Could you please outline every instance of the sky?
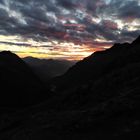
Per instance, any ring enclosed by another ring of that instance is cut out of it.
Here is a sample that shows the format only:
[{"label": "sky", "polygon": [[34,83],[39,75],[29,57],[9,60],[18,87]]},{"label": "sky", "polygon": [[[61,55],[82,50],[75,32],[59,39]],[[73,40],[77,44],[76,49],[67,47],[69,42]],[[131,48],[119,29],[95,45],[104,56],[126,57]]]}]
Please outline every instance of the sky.
[{"label": "sky", "polygon": [[133,41],[136,37],[140,35],[140,0],[0,0],[0,51],[9,50],[15,53],[21,57],[32,56],[32,57],[43,58],[50,59],[48,58],[59,59],[76,60],[80,60],[96,51],[104,50],[110,47],[115,43],[129,42]]}]

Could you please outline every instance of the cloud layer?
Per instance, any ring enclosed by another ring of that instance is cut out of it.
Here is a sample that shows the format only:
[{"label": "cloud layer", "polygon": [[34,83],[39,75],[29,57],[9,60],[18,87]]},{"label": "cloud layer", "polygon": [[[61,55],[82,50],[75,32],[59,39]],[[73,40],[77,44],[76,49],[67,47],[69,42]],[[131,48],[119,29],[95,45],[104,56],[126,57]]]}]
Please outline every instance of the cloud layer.
[{"label": "cloud layer", "polygon": [[20,42],[6,42],[1,39],[1,43],[6,44],[16,45],[20,46],[20,44],[24,46],[33,46],[33,44],[29,44],[28,40],[32,40],[36,42],[41,42],[38,46],[49,47],[41,43],[44,42],[51,42],[50,46],[54,47],[55,46],[60,47],[59,52],[63,46],[60,45],[60,43],[72,43],[76,45],[83,45],[87,46],[92,49],[99,48],[103,48],[110,45],[115,42],[119,42],[130,41],[140,34],[140,11],[139,13],[140,5],[140,1],[138,0],[84,0],[23,0],[25,1],[17,0],[0,0],[0,36],[18,36],[21,38]]}]

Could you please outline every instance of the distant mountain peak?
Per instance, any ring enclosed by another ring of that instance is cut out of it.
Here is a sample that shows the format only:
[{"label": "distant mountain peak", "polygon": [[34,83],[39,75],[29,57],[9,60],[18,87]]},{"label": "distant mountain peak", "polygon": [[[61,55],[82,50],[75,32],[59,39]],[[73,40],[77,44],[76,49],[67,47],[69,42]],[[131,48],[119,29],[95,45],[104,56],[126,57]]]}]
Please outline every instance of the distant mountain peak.
[{"label": "distant mountain peak", "polygon": [[110,48],[102,51],[98,51],[85,58],[81,61],[77,63],[66,72],[65,74],[58,78],[58,81],[55,79],[56,86],[59,87],[56,89],[62,89],[63,91],[64,87],[65,87],[69,88],[78,86],[81,84],[85,84],[86,82],[84,81],[90,81],[92,78],[92,81],[96,81],[94,80],[99,79],[103,76],[116,70],[116,69],[120,69],[125,66],[123,65],[128,65],[128,64],[140,61],[140,57],[139,56],[140,52],[140,48],[136,46],[140,45],[140,35],[134,42],[130,43],[116,43]]},{"label": "distant mountain peak", "polygon": [[[2,51],[0,52],[0,56],[4,56],[5,58],[8,56],[10,57],[17,57],[17,58],[20,58],[18,56],[10,51]],[[6,56],[6,57],[5,56]]]},{"label": "distant mountain peak", "polygon": [[23,59],[18,58],[20,57],[10,51],[1,51],[0,54],[0,63],[4,63],[4,61],[6,66],[6,64],[9,65],[15,65],[20,63],[24,63],[25,62],[21,60]]},{"label": "distant mountain peak", "polygon": [[8,54],[14,54],[10,51],[1,51],[0,54],[3,55],[8,55],[6,54],[10,55]]},{"label": "distant mountain peak", "polygon": [[140,44],[140,35],[137,39],[132,42],[132,44]]}]

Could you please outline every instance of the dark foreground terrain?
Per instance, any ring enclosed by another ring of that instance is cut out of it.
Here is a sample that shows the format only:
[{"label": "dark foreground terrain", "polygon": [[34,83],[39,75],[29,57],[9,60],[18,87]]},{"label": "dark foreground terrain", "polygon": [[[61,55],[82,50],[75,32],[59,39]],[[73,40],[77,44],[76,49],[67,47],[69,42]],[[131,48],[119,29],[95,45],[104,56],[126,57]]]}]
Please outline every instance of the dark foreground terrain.
[{"label": "dark foreground terrain", "polygon": [[[0,57],[0,63],[1,71],[0,69],[1,84],[5,91],[1,91],[1,102],[0,131],[0,140],[45,140],[49,139],[62,140],[75,140],[79,139],[84,140],[96,140],[109,139],[113,140],[126,139],[135,139],[140,138],[140,36],[135,41],[130,44],[126,43],[122,44],[116,44],[111,48],[101,52],[97,52],[77,63],[64,74],[51,80],[46,87],[43,84],[30,69],[27,64],[23,63],[17,56],[9,52],[1,52]],[[22,96],[24,96],[22,104],[16,100]],[[30,100],[35,102],[31,104],[23,104]],[[13,62],[11,57],[9,62],[7,58],[12,56],[15,58]],[[38,95],[40,100],[36,103]],[[8,92],[9,88],[12,92]],[[33,96],[35,92],[37,96]]]}]

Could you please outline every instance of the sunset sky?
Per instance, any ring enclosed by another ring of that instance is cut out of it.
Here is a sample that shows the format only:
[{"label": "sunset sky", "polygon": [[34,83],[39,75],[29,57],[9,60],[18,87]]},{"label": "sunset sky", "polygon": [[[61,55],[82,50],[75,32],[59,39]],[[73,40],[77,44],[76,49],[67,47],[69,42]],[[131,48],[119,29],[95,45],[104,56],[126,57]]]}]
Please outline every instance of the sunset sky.
[{"label": "sunset sky", "polygon": [[68,60],[79,60],[87,56],[96,51],[102,50],[110,47],[113,43],[118,42],[129,42],[133,40],[140,34],[140,0],[0,0],[0,51],[9,50],[17,54],[21,57],[31,56],[41,58],[67,59]]}]

